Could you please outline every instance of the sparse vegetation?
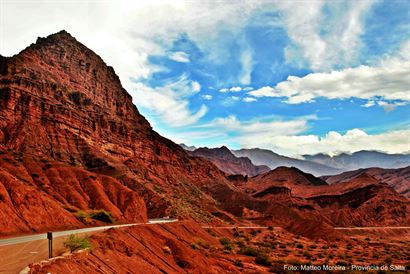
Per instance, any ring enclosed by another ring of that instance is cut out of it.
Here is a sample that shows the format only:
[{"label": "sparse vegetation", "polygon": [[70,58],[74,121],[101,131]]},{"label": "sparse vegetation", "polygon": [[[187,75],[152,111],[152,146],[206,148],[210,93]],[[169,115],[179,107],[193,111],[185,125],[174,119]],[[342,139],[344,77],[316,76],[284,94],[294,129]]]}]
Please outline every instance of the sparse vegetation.
[{"label": "sparse vegetation", "polygon": [[74,215],[78,220],[85,224],[89,224],[91,221],[90,217],[88,213],[82,210],[78,210],[80,211],[77,211]]},{"label": "sparse vegetation", "polygon": [[69,249],[71,253],[77,250],[89,248],[93,247],[92,246],[88,236],[80,237],[74,235],[74,234],[70,234],[64,242],[64,246]]},{"label": "sparse vegetation", "polygon": [[74,213],[75,217],[79,220],[85,224],[88,224],[92,222],[92,219],[97,220],[108,223],[114,223],[114,218],[111,214],[111,213],[105,210],[101,209],[102,210],[95,210],[87,212],[87,211],[80,210]]},{"label": "sparse vegetation", "polygon": [[266,266],[270,266],[272,265],[272,261],[270,257],[267,255],[263,253],[259,253],[255,259],[255,263],[261,265]]},{"label": "sparse vegetation", "polygon": [[90,213],[90,217],[93,219],[101,221],[108,223],[114,223],[114,219],[110,212],[109,212],[105,210],[95,210],[97,211],[93,211]]},{"label": "sparse vegetation", "polygon": [[234,249],[234,247],[230,239],[223,237],[224,238],[220,238],[220,242],[224,247],[225,250],[230,251]]},{"label": "sparse vegetation", "polygon": [[240,249],[239,253],[247,256],[257,257],[260,253],[261,252],[257,249],[249,246],[245,246]]}]

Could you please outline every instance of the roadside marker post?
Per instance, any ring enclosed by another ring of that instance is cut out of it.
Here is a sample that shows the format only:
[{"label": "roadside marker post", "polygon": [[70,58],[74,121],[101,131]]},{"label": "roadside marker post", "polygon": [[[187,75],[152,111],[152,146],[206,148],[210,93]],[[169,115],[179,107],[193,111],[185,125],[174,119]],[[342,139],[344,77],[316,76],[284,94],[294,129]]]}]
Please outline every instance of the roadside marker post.
[{"label": "roadside marker post", "polygon": [[52,243],[53,237],[52,232],[47,232],[48,245],[49,253],[49,258],[52,258]]}]

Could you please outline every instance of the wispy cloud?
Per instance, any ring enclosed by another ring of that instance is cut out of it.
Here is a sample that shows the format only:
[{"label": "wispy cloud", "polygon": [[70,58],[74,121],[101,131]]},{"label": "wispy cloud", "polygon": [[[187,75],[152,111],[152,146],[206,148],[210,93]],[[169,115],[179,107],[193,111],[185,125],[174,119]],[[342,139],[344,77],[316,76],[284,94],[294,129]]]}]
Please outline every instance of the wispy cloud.
[{"label": "wispy cloud", "polygon": [[197,122],[202,117],[207,113],[208,109],[203,103],[196,112],[189,109],[189,98],[200,91],[200,87],[199,84],[188,79],[183,75],[180,79],[175,82],[172,82],[164,86],[153,88],[139,82],[132,85],[132,94],[134,98],[138,98],[137,105],[143,108],[148,109],[158,117],[162,121],[164,121],[170,125],[176,127],[186,126]]},{"label": "wispy cloud", "polygon": [[[318,0],[316,1],[300,1],[296,4],[289,1],[276,1],[277,5],[282,14],[288,34],[293,43],[286,48],[286,54],[288,61],[300,64],[300,59],[304,60],[314,71],[327,71],[337,66],[345,66],[354,64],[361,47],[361,37],[365,16],[373,4],[378,2],[374,0],[352,1],[327,1]],[[326,22],[329,18],[334,18],[333,23]],[[325,14],[326,9],[329,14]]]},{"label": "wispy cloud", "polygon": [[187,53],[180,51],[176,52],[172,52],[169,56],[169,59],[173,60],[177,62],[188,63],[190,62],[189,55]]},{"label": "wispy cloud", "polygon": [[[316,98],[323,97],[331,99],[337,99],[358,98],[372,100],[375,98],[382,98],[385,100],[393,100],[410,101],[410,84],[409,75],[410,59],[403,59],[403,49],[399,55],[382,60],[377,66],[367,66],[363,65],[358,67],[320,73],[312,73],[303,77],[289,76],[287,80],[279,83],[275,87],[266,86],[248,93],[250,95],[256,97],[285,97],[288,104],[296,104],[314,101]],[[368,103],[367,107],[372,106],[372,103]]]},{"label": "wispy cloud", "polygon": [[201,97],[206,100],[212,100],[213,96],[208,94],[204,94],[206,95],[202,95]]},{"label": "wispy cloud", "polygon": [[243,101],[246,102],[255,102],[258,100],[256,98],[250,97],[247,97],[243,98]]}]

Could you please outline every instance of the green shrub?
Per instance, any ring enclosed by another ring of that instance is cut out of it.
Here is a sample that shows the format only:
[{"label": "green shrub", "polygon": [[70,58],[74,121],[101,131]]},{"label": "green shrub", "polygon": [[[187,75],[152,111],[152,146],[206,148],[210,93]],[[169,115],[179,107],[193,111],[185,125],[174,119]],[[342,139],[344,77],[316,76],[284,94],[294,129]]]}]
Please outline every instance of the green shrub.
[{"label": "green shrub", "polygon": [[110,212],[102,209],[100,210],[96,210],[88,212],[86,211],[80,210],[75,213],[74,214],[76,218],[85,224],[87,224],[91,223],[91,219],[93,219],[108,223],[114,223],[114,219]]},{"label": "green shrub", "polygon": [[224,238],[220,238],[220,242],[224,247],[225,250],[229,250],[230,251],[234,249],[234,247],[230,239],[223,237]]},{"label": "green shrub", "polygon": [[90,216],[91,218],[97,220],[108,223],[113,223],[114,221],[114,219],[110,212],[103,210],[97,210],[92,212],[91,211]]},{"label": "green shrub", "polygon": [[80,237],[78,237],[73,234],[70,234],[64,242],[64,246],[70,250],[70,252],[74,252],[74,251],[82,249],[91,248],[92,246],[88,236]]},{"label": "green shrub", "polygon": [[75,213],[74,214],[75,217],[80,221],[85,224],[89,224],[91,222],[90,217],[88,213],[82,210],[80,210]]},{"label": "green shrub", "polygon": [[302,249],[303,249],[304,246],[302,245],[304,244],[300,244],[300,243],[296,245],[297,248]]},{"label": "green shrub", "polygon": [[273,230],[273,226],[268,226],[268,230],[271,231]]},{"label": "green shrub", "polygon": [[230,244],[231,243],[230,239],[223,237],[219,239],[220,243],[223,245]]},{"label": "green shrub", "polygon": [[243,240],[239,240],[235,242],[238,247],[241,248],[245,246],[245,244]]},{"label": "green shrub", "polygon": [[249,246],[245,246],[240,249],[239,253],[247,256],[257,257],[261,252],[257,249]]}]

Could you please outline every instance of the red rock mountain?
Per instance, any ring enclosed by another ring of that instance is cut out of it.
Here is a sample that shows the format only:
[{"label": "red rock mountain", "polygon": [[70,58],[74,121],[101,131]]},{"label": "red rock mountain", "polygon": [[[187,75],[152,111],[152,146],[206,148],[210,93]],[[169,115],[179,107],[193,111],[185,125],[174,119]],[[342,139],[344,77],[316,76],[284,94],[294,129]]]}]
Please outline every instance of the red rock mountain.
[{"label": "red rock mountain", "polygon": [[[322,180],[294,168],[281,167],[267,173],[255,177],[246,182],[239,185],[244,191],[253,197],[273,203],[278,203],[288,209],[292,209],[298,214],[293,216],[292,220],[288,220],[292,225],[287,227],[291,232],[302,233],[301,224],[305,223],[307,228],[316,226],[308,223],[314,220],[327,226],[372,226],[410,224],[410,201],[397,193],[388,184],[382,183],[375,178],[367,174],[363,174],[349,181],[340,184],[328,185]],[[276,218],[285,219],[282,215],[276,215]],[[322,232],[328,230],[323,228]]]},{"label": "red rock mountain", "polygon": [[270,171],[269,167],[263,165],[257,166],[253,165],[249,158],[245,157],[236,157],[227,147],[223,146],[219,148],[212,148],[212,149],[204,147],[189,152],[190,155],[198,157],[202,157],[207,159],[214,163],[219,169],[230,175],[242,175],[251,177]]},{"label": "red rock mountain", "polygon": [[327,183],[331,184],[335,184],[348,181],[353,179],[365,173],[370,175],[382,182],[386,183],[393,187],[398,193],[410,199],[410,166],[407,167],[396,169],[369,168],[346,172],[337,175],[331,176],[324,176],[322,177]]},{"label": "red rock mountain", "polygon": [[[296,233],[307,233],[319,237],[327,235],[331,226],[338,225],[398,224],[404,225],[409,223],[409,202],[387,186],[370,177],[339,185],[327,186],[319,179],[293,168],[281,168],[267,174],[234,184],[226,179],[226,175],[211,162],[201,157],[192,157],[178,145],[156,133],[133,104],[130,96],[122,87],[119,79],[112,68],[106,65],[102,59],[64,31],[40,39],[14,57],[0,57],[0,234],[5,234],[84,226],[90,223],[78,217],[92,210],[109,211],[117,222],[133,222],[144,221],[149,217],[176,216],[201,222],[252,222],[280,225]],[[244,159],[237,163],[241,168]],[[93,220],[97,225],[102,222]]]},{"label": "red rock mountain", "polygon": [[38,38],[37,42],[13,57],[0,57],[0,215],[0,232],[5,233],[66,227],[76,227],[82,225],[73,213],[83,210],[102,209],[110,211],[119,222],[144,221],[148,217],[156,217],[174,214],[212,220],[211,212],[219,211],[213,198],[207,194],[216,191],[226,191],[225,196],[235,192],[234,187],[225,179],[225,175],[209,162],[198,158],[192,158],[179,146],[157,134],[133,104],[131,96],[124,90],[112,67],[107,66],[101,58],[66,32],[62,31],[44,38]]}]

